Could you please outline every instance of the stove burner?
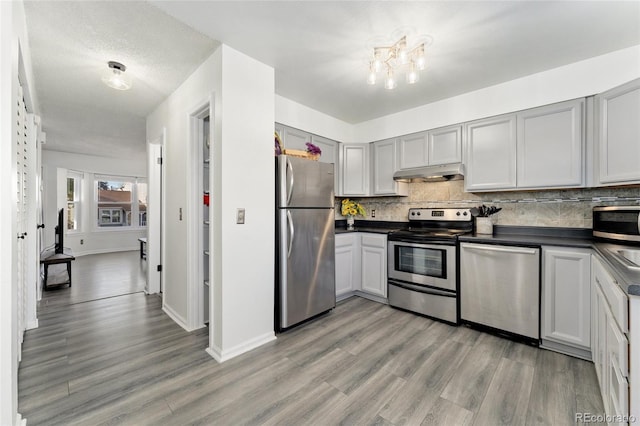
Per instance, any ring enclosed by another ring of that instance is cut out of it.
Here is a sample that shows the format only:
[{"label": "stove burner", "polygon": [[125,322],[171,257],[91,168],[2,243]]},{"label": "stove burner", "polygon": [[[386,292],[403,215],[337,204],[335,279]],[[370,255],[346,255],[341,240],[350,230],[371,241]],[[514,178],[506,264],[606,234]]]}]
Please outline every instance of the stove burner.
[{"label": "stove burner", "polygon": [[445,243],[455,244],[459,235],[468,234],[473,231],[473,219],[470,213],[469,209],[460,208],[424,209],[413,208],[409,210],[408,216],[411,226],[407,229],[394,232],[389,235],[389,241],[426,242],[438,241]]}]

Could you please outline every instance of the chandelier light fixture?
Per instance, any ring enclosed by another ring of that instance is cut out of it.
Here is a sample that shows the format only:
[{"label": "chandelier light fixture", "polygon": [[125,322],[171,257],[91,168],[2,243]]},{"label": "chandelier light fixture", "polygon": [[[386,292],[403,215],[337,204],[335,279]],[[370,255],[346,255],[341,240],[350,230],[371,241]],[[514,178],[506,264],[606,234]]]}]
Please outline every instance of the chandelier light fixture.
[{"label": "chandelier light fixture", "polygon": [[102,81],[108,86],[117,90],[129,90],[132,85],[132,79],[129,74],[125,74],[126,66],[121,63],[114,61],[108,61],[108,70],[102,78]]},{"label": "chandelier light fixture", "polygon": [[405,70],[406,82],[413,85],[419,81],[419,71],[426,69],[426,46],[430,45],[432,41],[431,36],[420,36],[416,42],[410,46],[407,41],[407,35],[403,35],[399,40],[389,46],[377,46],[373,47],[373,53],[369,63],[369,71],[367,82],[370,85],[376,85],[380,75],[384,77],[384,87],[389,90],[393,89],[397,87],[397,75],[401,70]]}]

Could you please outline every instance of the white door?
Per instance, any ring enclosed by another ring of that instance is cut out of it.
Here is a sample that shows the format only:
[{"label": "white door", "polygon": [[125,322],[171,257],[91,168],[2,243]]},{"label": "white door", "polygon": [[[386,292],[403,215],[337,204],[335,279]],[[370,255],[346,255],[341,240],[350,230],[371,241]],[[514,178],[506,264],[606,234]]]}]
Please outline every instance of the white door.
[{"label": "white door", "polygon": [[16,210],[17,214],[16,218],[17,238],[16,262],[17,274],[17,312],[18,332],[19,354],[21,354],[21,346],[23,339],[23,335],[26,328],[27,288],[27,274],[28,268],[27,259],[27,247],[26,238],[28,237],[27,226],[28,175],[28,167],[27,163],[28,159],[28,151],[27,147],[28,139],[28,124],[26,107],[24,102],[22,89],[19,85],[18,90],[18,102],[16,115],[17,131],[16,144],[14,148],[16,153],[16,161],[17,195]]},{"label": "white door", "polygon": [[162,212],[163,198],[162,194],[163,186],[162,178],[163,158],[163,153],[162,149],[164,136],[152,143],[148,144],[148,192],[147,235],[146,257],[147,261],[147,284],[146,293],[153,294],[162,292],[162,274],[161,270],[162,260]]}]

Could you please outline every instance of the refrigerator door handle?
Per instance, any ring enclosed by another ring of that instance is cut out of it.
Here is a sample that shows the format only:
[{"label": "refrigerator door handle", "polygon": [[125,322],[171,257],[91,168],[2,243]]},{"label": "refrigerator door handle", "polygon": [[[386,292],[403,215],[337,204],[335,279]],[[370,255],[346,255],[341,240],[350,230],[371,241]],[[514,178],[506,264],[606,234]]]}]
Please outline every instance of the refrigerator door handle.
[{"label": "refrigerator door handle", "polygon": [[290,258],[293,242],[295,231],[291,214],[289,210],[287,210],[287,220],[289,228],[289,241],[287,253],[287,258]]},{"label": "refrigerator door handle", "polygon": [[286,168],[288,172],[287,174],[285,175],[289,177],[289,184],[287,188],[287,201],[286,205],[288,206],[290,203],[292,197],[292,193],[294,184],[294,177],[293,168],[291,163],[289,159],[287,159],[286,162]]}]

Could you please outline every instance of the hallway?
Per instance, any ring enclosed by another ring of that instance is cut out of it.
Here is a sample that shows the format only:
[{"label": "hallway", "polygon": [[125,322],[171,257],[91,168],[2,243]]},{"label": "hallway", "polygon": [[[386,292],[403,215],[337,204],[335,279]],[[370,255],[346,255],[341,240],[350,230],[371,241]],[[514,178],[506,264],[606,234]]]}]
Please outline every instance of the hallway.
[{"label": "hallway", "polygon": [[[45,313],[60,309],[74,304],[144,291],[146,280],[146,272],[147,262],[140,258],[138,251],[119,252],[89,255],[77,257],[72,263],[72,286],[63,285],[58,288],[52,286],[50,290],[44,291],[42,298],[38,305],[38,317]],[[51,272],[55,267],[64,269],[64,265],[55,265],[50,267]]]}]

